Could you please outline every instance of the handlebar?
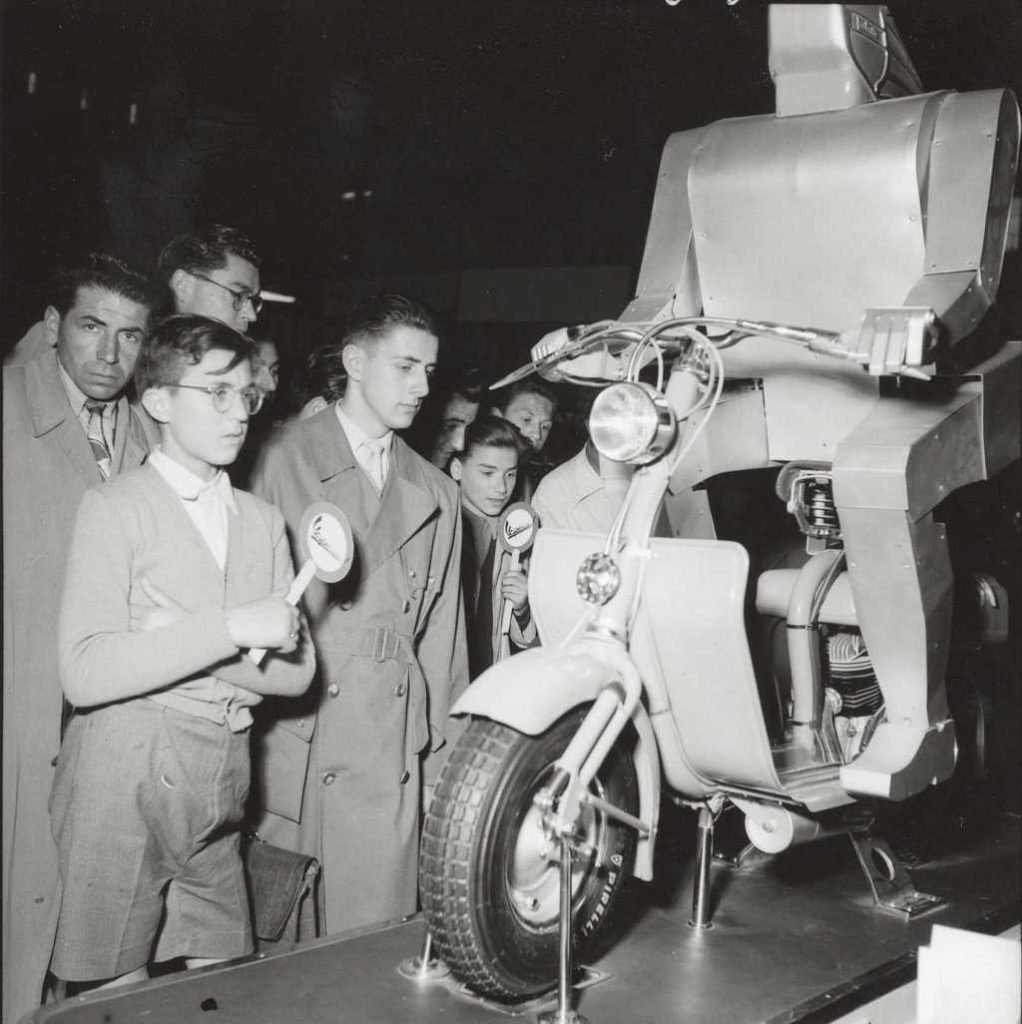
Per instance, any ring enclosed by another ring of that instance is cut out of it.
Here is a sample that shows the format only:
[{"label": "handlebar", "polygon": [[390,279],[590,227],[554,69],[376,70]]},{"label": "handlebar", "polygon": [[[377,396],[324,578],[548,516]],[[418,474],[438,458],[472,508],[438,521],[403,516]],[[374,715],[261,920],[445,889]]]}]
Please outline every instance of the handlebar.
[{"label": "handlebar", "polygon": [[490,386],[494,391],[536,372],[548,380],[599,386],[628,378],[645,364],[639,361],[649,345],[657,346],[651,358],[684,355],[697,339],[719,349],[729,347],[751,336],[768,337],[799,345],[821,355],[858,363],[874,376],[895,374],[928,381],[932,374],[923,368],[932,361],[939,340],[937,322],[932,310],[920,306],[868,309],[859,328],[838,332],[771,322],[713,317],[685,317],[650,324],[606,321],[560,329],[547,335],[531,349],[532,361]]}]

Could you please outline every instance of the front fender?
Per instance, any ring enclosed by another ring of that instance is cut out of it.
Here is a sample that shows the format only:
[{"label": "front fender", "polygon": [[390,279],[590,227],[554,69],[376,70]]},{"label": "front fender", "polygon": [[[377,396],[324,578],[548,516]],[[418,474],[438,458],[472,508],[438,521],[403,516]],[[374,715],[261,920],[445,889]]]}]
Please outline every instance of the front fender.
[{"label": "front fender", "polygon": [[605,686],[622,678],[613,665],[584,651],[535,648],[499,661],[472,682],[452,708],[450,714],[454,716],[471,714],[492,719],[529,735],[539,735],[571,708],[593,700]]},{"label": "front fender", "polygon": [[[451,709],[451,716],[470,715],[491,719],[528,735],[539,735],[571,709],[581,704],[592,702],[607,685],[621,682],[621,675],[613,664],[581,650],[534,648],[497,662],[472,683]],[[640,701],[630,716],[638,737],[633,754],[639,789],[639,818],[650,825],[650,833],[638,840],[634,872],[636,877],[650,881],[653,871],[653,854],[660,804],[660,767],[657,743],[648,715]]]}]

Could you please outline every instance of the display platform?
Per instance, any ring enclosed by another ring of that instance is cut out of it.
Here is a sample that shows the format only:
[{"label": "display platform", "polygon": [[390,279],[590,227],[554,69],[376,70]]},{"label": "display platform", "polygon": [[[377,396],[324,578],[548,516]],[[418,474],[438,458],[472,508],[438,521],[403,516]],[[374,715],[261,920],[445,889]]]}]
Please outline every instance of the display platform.
[{"label": "display platform", "polygon": [[[854,1011],[914,979],[916,948],[927,943],[934,922],[1000,935],[1019,921],[1019,816],[1002,814],[978,832],[928,861],[909,865],[916,887],[947,898],[947,907],[910,922],[875,909],[849,839],[838,837],[739,867],[716,862],[712,876],[713,924],[707,931],[690,928],[692,866],[691,845],[663,843],[655,885],[633,884],[622,933],[606,953],[589,962],[597,971],[595,982],[576,993],[575,1008],[595,1024],[683,1021],[687,1024],[818,1024],[865,1019]],[[454,982],[415,983],[398,975],[398,964],[420,951],[424,925],[419,917],[372,930],[332,937],[281,953],[168,976],[128,988],[86,995],[39,1009],[29,1020],[39,1024],[252,1024],[462,1024],[508,1020],[509,1010],[488,1006],[457,991]],[[517,1017],[532,1024],[538,1011],[534,1005]]]}]

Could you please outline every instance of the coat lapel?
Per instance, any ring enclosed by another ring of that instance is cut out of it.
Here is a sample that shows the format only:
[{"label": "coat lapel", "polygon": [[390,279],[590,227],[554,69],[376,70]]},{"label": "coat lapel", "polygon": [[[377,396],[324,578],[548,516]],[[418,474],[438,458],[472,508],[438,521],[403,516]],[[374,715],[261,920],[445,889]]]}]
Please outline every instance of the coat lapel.
[{"label": "coat lapel", "polygon": [[32,411],[34,436],[39,437],[51,434],[67,457],[71,466],[88,486],[102,479],[85,433],[73,413],[58,372],[56,351],[51,349],[40,358],[29,363],[26,368],[26,384],[29,406]]},{"label": "coat lapel", "polygon": [[423,486],[424,482],[413,461],[410,451],[400,438],[394,437],[391,452],[390,469],[379,512],[365,537],[365,559],[367,575],[385,562],[413,536],[417,533],[424,523],[436,513],[439,505],[433,495]]},{"label": "coat lapel", "polygon": [[310,461],[321,482],[321,493],[323,498],[336,504],[344,511],[359,542],[363,543],[369,525],[364,517],[361,498],[359,490],[360,484],[358,475],[361,471],[353,455],[346,436],[337,418],[334,407],[330,406],[308,420],[309,440],[307,450]]},{"label": "coat lapel", "polygon": [[[158,435],[151,436],[147,430],[144,411],[130,404],[126,399],[122,397],[118,415],[118,435],[115,446],[115,472],[120,473],[137,467],[144,463],[153,445],[158,442]],[[119,427],[121,423],[125,424],[124,428]]]},{"label": "coat lapel", "polygon": [[437,510],[437,501],[423,485],[423,480],[405,443],[395,436],[393,441],[388,478],[378,515],[370,525],[365,519],[360,490],[362,473],[332,406],[308,420],[310,460],[323,485],[322,497],[339,505],[348,517],[355,534],[364,575],[368,576],[406,543]]},{"label": "coat lapel", "polygon": [[[26,366],[26,382],[29,406],[32,411],[34,436],[38,437],[51,433],[76,471],[88,485],[102,479],[85,432],[72,410],[59,374],[56,351],[52,349]],[[137,412],[123,396],[118,403],[117,434],[112,460],[115,473],[141,465],[150,449],[149,437]]]}]

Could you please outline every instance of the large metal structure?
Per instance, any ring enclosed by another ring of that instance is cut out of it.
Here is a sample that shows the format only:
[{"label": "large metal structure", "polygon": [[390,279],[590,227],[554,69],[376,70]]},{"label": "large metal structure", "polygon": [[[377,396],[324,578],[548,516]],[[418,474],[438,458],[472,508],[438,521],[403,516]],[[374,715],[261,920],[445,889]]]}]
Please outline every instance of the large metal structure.
[{"label": "large metal structure", "polygon": [[[612,383],[594,403],[589,434],[602,455],[639,466],[606,538],[540,529],[528,588],[543,647],[494,665],[462,696],[452,713],[475,716],[447,762],[425,825],[421,876],[423,903],[442,954],[466,982],[499,998],[516,998],[549,984],[558,873],[571,884],[576,932],[584,937],[602,926],[624,873],[651,878],[661,785],[700,808],[700,857],[694,917],[707,924],[705,889],[713,821],[726,799],[744,811],[750,841],[770,854],[834,831],[850,833],[879,906],[911,917],[941,902],[916,890],[884,841],[867,835],[870,799],[904,800],[951,776],[959,749],[946,684],[954,583],[940,503],[968,483],[986,480],[1018,458],[1022,341],[1003,342],[985,315],[994,301],[1003,260],[1019,140],[1019,106],[1008,91],[924,93],[885,7],[775,4],[770,11],[770,61],[779,103],[775,115],[730,119],[670,137],[664,150],[637,292],[618,322],[553,333],[533,349],[534,369],[554,379]],[[707,507],[698,486],[724,473],[783,466],[776,483],[806,537],[806,564],[764,573],[753,582],[758,610],[785,623],[791,682],[776,729],[766,713],[745,627],[750,558],[742,545],[712,536],[650,539],[656,514],[668,489],[676,503]],[[638,374],[656,357],[656,387]],[[564,867],[567,846],[575,848],[575,870]],[[563,991],[566,916],[561,913]]]},{"label": "large metal structure", "polygon": [[[671,490],[691,487],[718,473],[791,460],[829,463],[858,622],[889,711],[868,751],[841,772],[848,791],[900,799],[950,774],[956,751],[945,686],[953,586],[945,532],[933,509],[962,485],[989,478],[1019,457],[1020,341],[1008,341],[989,358],[972,365],[965,350],[995,298],[1003,261],[1019,143],[1019,110],[1009,90],[925,93],[886,9],[878,5],[774,5],[770,8],[770,69],[776,86],[776,115],[731,119],[671,136],[664,150],[636,296],[620,318],[629,322],[698,315],[799,324],[842,332],[860,323],[858,345],[870,372],[769,338],[756,338],[722,351],[729,378],[761,381],[761,387],[731,394],[702,440],[698,457],[683,463]],[[929,324],[937,326],[932,349],[916,361],[953,371],[928,385],[886,386],[910,343],[922,343]],[[715,707],[685,719],[693,738],[712,726],[718,739],[738,752],[763,747],[763,737],[721,729]]]}]

